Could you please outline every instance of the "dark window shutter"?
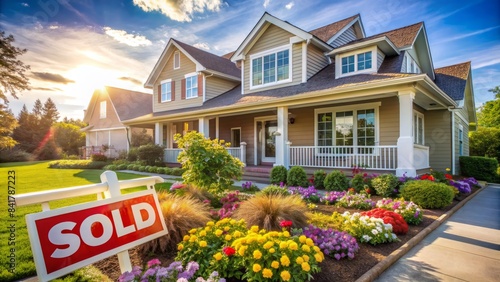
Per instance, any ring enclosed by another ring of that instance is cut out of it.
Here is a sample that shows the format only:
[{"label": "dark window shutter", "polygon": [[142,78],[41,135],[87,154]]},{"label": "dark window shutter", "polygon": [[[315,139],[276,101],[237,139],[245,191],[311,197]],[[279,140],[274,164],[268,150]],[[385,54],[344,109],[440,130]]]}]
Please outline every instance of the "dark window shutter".
[{"label": "dark window shutter", "polygon": [[198,97],[204,96],[203,95],[203,75],[198,75]]},{"label": "dark window shutter", "polygon": [[186,79],[182,79],[181,82],[181,98],[182,100],[186,99]]},{"label": "dark window shutter", "polygon": [[159,84],[158,87],[158,103],[161,103],[161,84]]},{"label": "dark window shutter", "polygon": [[175,81],[172,81],[171,84],[171,101],[175,101]]}]

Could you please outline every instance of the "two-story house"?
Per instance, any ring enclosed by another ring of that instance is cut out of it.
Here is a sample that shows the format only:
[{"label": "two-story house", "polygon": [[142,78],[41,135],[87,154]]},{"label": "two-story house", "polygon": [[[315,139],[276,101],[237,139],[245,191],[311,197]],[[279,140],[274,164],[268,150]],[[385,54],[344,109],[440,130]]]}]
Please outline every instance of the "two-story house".
[{"label": "two-story house", "polygon": [[476,120],[470,62],[438,69],[434,68],[424,23],[419,23],[367,37],[359,14],[311,31],[305,30],[265,13],[235,51],[222,57],[197,49],[174,39],[170,40],[144,86],[154,89],[153,113],[126,121],[128,125],[145,126],[154,124],[156,142],[167,145],[165,161],[174,161],[178,152],[172,139],[173,134],[195,129],[211,138],[219,138],[232,142],[231,152],[242,159],[248,166],[269,165],[302,166],[306,168],[349,169],[353,166],[363,166],[370,170],[391,172],[401,175],[413,176],[432,168],[443,170],[448,167],[458,174],[458,155],[468,155],[468,139],[469,123]]}]

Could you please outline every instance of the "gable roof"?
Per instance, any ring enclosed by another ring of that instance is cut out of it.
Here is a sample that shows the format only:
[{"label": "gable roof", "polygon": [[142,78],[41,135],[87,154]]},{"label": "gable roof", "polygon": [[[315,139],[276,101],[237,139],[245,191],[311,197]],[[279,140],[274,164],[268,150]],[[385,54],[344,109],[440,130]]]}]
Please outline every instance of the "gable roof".
[{"label": "gable roof", "polygon": [[411,46],[414,42],[419,32],[423,26],[423,22],[418,23],[407,26],[384,32],[374,35],[366,37],[362,39],[355,40],[348,43],[344,46],[362,42],[371,40],[377,38],[386,36],[387,38],[391,40],[398,49]]},{"label": "gable roof", "polygon": [[461,63],[436,69],[435,70],[436,75],[435,82],[439,87],[455,101],[463,100],[464,98],[466,88],[467,80],[470,74],[471,66],[471,62],[465,62]]},{"label": "gable roof", "polygon": [[218,56],[209,52],[197,48],[182,42],[171,37],[170,39],[144,85],[147,88],[152,88],[155,80],[157,79],[172,53],[172,46],[174,46],[182,52],[187,57],[196,64],[196,71],[198,72],[207,71],[226,78],[239,81],[241,74],[241,70],[237,68],[237,66],[226,58]]},{"label": "gable roof", "polygon": [[229,60],[235,52],[236,51],[231,51],[233,52],[230,52],[221,56],[221,57],[225,58]]},{"label": "gable roof", "polygon": [[[325,42],[327,42],[338,33],[342,30],[349,26],[348,25],[353,23],[356,19],[360,21],[360,14],[358,14],[347,18],[318,28],[310,31],[308,32]],[[362,31],[364,35],[364,32],[362,28],[361,28]]]},{"label": "gable roof", "polygon": [[99,99],[98,98],[101,94],[108,96],[117,115],[120,121],[135,118],[152,112],[152,95],[147,93],[140,92],[107,86],[105,86],[103,90],[99,89],[95,90],[85,114],[84,121],[89,122],[95,107]]}]

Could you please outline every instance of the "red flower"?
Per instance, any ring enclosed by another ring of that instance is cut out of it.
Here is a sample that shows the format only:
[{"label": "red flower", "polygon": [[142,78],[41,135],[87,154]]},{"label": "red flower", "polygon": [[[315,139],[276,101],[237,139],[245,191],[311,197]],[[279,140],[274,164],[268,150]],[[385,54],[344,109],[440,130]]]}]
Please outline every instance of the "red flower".
[{"label": "red flower", "polygon": [[293,223],[292,221],[283,220],[280,222],[280,226],[286,228],[291,227]]},{"label": "red flower", "polygon": [[393,232],[397,234],[406,234],[408,231],[408,225],[402,216],[392,211],[387,210],[380,208],[376,208],[366,212],[362,212],[361,215],[365,215],[370,217],[379,218],[383,219],[384,223],[387,224],[391,224],[393,227]]},{"label": "red flower", "polygon": [[452,175],[448,174],[445,174],[445,178],[449,180],[451,180],[453,178]]},{"label": "red flower", "polygon": [[348,189],[348,193],[349,192],[355,193],[355,189],[351,187],[351,188]]},{"label": "red flower", "polygon": [[223,250],[224,253],[229,257],[235,254],[235,249],[234,249],[231,247],[224,247]]}]

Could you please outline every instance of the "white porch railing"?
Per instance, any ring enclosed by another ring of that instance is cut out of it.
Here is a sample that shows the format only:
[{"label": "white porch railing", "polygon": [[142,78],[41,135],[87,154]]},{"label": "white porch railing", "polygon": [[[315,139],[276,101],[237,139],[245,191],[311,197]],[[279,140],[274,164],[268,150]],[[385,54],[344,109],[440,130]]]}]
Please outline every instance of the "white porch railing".
[{"label": "white porch railing", "polygon": [[167,163],[178,163],[178,159],[177,161],[178,156],[182,150],[183,149],[167,148],[166,148],[164,152],[164,162]]},{"label": "white porch railing", "polygon": [[392,146],[289,146],[289,160],[290,166],[316,167],[331,168],[351,168],[356,165],[365,167],[370,169],[385,170],[395,170],[397,167],[397,146]]},{"label": "white porch railing", "polygon": [[413,153],[415,169],[422,169],[429,168],[429,147],[421,145],[415,144],[414,145],[414,149]]},{"label": "white porch railing", "polygon": [[[239,159],[245,164],[246,164],[246,145],[248,145],[244,142],[241,142],[240,147],[230,147],[226,148],[229,153],[234,157],[238,158]],[[182,150],[183,149],[179,149],[167,148],[166,150],[165,148],[164,158],[164,162],[169,163],[178,163],[178,159],[177,161],[178,156]]]}]

